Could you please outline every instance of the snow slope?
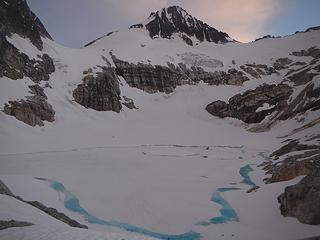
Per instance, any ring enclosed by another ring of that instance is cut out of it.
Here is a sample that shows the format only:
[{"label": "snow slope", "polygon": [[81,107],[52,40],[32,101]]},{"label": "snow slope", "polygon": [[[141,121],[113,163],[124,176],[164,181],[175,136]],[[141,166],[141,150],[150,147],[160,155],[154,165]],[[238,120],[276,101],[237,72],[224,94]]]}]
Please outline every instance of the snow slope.
[{"label": "snow slope", "polygon": [[[50,75],[49,85],[53,88],[44,88],[49,101],[56,113],[55,121],[42,127],[31,127],[0,111],[0,178],[16,194],[27,200],[36,200],[65,213],[69,216],[89,226],[89,230],[75,229],[64,226],[30,207],[0,194],[0,219],[11,219],[29,221],[37,225],[18,229],[8,229],[0,232],[0,239],[39,239],[43,237],[49,239],[147,239],[146,234],[136,235],[120,227],[89,223],[81,214],[68,210],[60,193],[44,182],[33,177],[41,177],[62,183],[68,191],[78,198],[82,207],[92,215],[105,221],[115,221],[150,231],[170,235],[180,235],[192,231],[198,233],[205,239],[296,239],[320,234],[320,227],[304,225],[292,218],[282,218],[276,198],[290,182],[265,185],[262,180],[265,176],[263,171],[257,167],[283,141],[276,136],[282,136],[302,125],[296,121],[280,122],[268,132],[254,133],[246,131],[243,124],[233,119],[218,119],[205,111],[205,106],[215,100],[227,100],[232,96],[265,83],[278,83],[282,80],[281,76],[273,75],[247,81],[243,86],[210,86],[201,82],[196,85],[178,86],[172,94],[158,93],[150,94],[129,86],[121,79],[121,94],[131,98],[139,109],[135,110],[124,108],[119,114],[112,112],[100,112],[82,107],[73,101],[72,92],[83,77],[82,71],[93,68],[94,72],[100,71],[97,65],[106,66],[103,56],[113,65],[110,52],[120,59],[133,63],[140,62],[163,65],[182,62],[189,64],[197,62],[207,71],[226,70],[233,66],[232,59],[236,66],[253,62],[270,65],[276,59],[282,57],[297,58],[289,53],[320,45],[319,30],[296,34],[279,39],[264,39],[257,42],[245,44],[236,43],[218,44],[204,42],[192,47],[185,44],[180,38],[152,40],[144,29],[132,29],[114,33],[97,41],[88,47],[77,49],[66,48],[48,39],[44,39],[44,51],[54,59],[56,71]],[[220,193],[237,213],[239,220],[221,224],[210,224],[210,219],[219,216],[220,205],[211,201],[212,194],[220,187],[236,187],[241,189]],[[31,80],[27,78],[16,80],[1,78],[0,97],[1,106],[10,99],[27,97]],[[253,182],[261,187],[257,192],[245,193],[250,187],[243,183],[239,169],[251,163],[254,171],[249,174]],[[28,41],[14,34],[10,42],[31,57],[37,54]],[[311,121],[319,116],[308,114],[305,121]],[[310,57],[298,57],[301,61],[306,60],[310,61]],[[215,64],[218,59],[223,65]]]}]

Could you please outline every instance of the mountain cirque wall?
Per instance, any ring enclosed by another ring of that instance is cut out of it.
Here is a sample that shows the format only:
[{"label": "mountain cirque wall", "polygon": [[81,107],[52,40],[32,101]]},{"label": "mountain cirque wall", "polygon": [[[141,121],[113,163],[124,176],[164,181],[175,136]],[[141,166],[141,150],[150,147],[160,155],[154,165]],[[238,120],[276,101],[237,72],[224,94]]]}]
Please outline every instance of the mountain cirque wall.
[{"label": "mountain cirque wall", "polygon": [[116,67],[116,73],[124,78],[127,83],[132,87],[138,88],[149,93],[162,92],[169,93],[173,92],[176,87],[185,84],[193,85],[202,81],[211,85],[220,85],[224,84],[231,85],[241,85],[249,79],[243,72],[232,68],[227,71],[220,71],[208,72],[203,70],[203,68],[193,66],[189,68],[183,63],[179,63],[178,66],[168,62],[166,66],[146,64],[141,63],[135,64],[124,61],[111,54],[114,63]]}]

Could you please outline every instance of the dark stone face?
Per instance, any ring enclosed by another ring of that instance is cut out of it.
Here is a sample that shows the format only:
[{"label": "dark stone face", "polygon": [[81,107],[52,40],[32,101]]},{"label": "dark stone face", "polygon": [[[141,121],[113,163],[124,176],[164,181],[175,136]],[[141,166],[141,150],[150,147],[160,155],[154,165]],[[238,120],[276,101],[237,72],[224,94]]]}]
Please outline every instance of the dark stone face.
[{"label": "dark stone face", "polygon": [[[281,111],[287,106],[286,101],[293,92],[291,88],[287,85],[283,84],[277,85],[264,85],[260,86],[253,90],[249,90],[242,94],[238,94],[229,99],[229,104],[222,101],[216,101],[211,103],[207,105],[206,110],[213,115],[223,118],[226,117],[232,117],[241,120],[246,123],[259,123],[268,115],[275,111]],[[273,107],[260,111],[256,110],[264,104],[266,103]]]},{"label": "dark stone face", "polygon": [[0,0],[0,33],[4,36],[9,36],[13,33],[16,33],[24,37],[29,38],[32,43],[40,50],[42,50],[43,44],[40,36],[46,37],[51,39],[51,37],[44,27],[41,22],[29,8],[25,0],[12,0],[8,1]]},{"label": "dark stone face", "polygon": [[42,80],[49,80],[49,74],[55,71],[55,66],[54,68],[53,60],[46,54],[39,56],[39,60],[31,59],[25,54],[20,52],[17,48],[7,41],[4,35],[0,34],[0,77],[6,76],[7,77],[14,80],[23,78],[25,75],[35,82],[39,82]]},{"label": "dark stone face", "polygon": [[8,1],[0,0],[0,77],[5,76],[14,80],[22,78],[26,76],[35,82],[39,82],[42,80],[49,80],[49,74],[55,71],[54,65],[52,59],[46,54],[39,56],[39,60],[29,58],[26,54],[22,53],[5,38],[10,36],[14,33],[30,40],[32,44],[40,50],[43,48],[43,44],[41,36],[52,39],[40,21],[29,8],[25,0],[12,0]]},{"label": "dark stone face", "polygon": [[38,85],[29,85],[30,92],[34,96],[27,96],[25,101],[24,99],[15,101],[9,101],[4,107],[4,113],[13,116],[17,119],[31,126],[37,126],[35,125],[44,126],[44,121],[53,122],[55,119],[55,112],[52,107],[47,101],[47,97],[44,92],[43,88]]},{"label": "dark stone face", "polygon": [[188,36],[194,36],[200,41],[205,41],[218,43],[219,42],[223,43],[228,42],[227,37],[229,37],[228,34],[219,31],[213,28],[199,20],[191,16],[184,10],[176,6],[172,6],[162,10],[161,12],[151,13],[150,17],[154,19],[149,22],[146,26],[146,28],[149,32],[151,38],[158,36],[165,38],[170,38],[173,33],[184,33]]},{"label": "dark stone face", "polygon": [[286,187],[284,192],[278,197],[278,201],[280,204],[280,208],[282,215],[296,217],[300,222],[308,224],[316,225],[320,225],[320,172],[319,168],[315,168],[313,173],[305,177],[297,184],[292,186]]},{"label": "dark stone face", "polygon": [[73,96],[76,102],[85,107],[94,109],[98,111],[114,111],[119,113],[122,107],[120,100],[120,95],[119,80],[113,69],[109,68],[104,68],[102,72],[97,73],[97,77],[90,75],[85,76],[82,81],[83,81],[73,92]]}]

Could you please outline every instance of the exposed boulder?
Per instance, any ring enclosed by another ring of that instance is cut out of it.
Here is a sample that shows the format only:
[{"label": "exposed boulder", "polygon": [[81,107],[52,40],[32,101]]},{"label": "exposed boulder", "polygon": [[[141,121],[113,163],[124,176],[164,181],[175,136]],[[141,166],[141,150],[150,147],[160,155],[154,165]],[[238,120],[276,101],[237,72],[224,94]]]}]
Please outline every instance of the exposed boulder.
[{"label": "exposed boulder", "polygon": [[138,109],[138,107],[136,107],[133,100],[132,99],[125,96],[123,96],[123,98],[122,105],[123,105],[130,109]]},{"label": "exposed boulder", "polygon": [[87,75],[82,79],[82,83],[73,91],[73,96],[76,102],[85,107],[94,109],[98,111],[111,111],[120,112],[122,107],[120,101],[120,96],[119,79],[113,69],[108,67],[103,67],[101,72],[96,73],[97,76],[93,76],[92,74]]},{"label": "exposed boulder", "polygon": [[304,151],[304,153],[298,154],[291,156],[286,157],[285,159],[279,162],[274,163],[270,163],[263,169],[266,170],[266,174],[271,174],[271,176],[263,180],[267,183],[270,183],[283,181],[287,181],[293,179],[298,176],[307,175],[311,173],[314,169],[320,162],[320,148],[319,145],[317,150]]},{"label": "exposed boulder", "polygon": [[43,121],[53,122],[55,113],[51,105],[47,103],[47,101],[40,97],[37,96],[28,98],[27,100],[13,101],[9,101],[9,104],[5,104],[4,111],[7,114],[13,116],[19,120],[31,126],[35,126],[37,125],[42,126],[44,125]]},{"label": "exposed boulder", "polygon": [[[253,90],[249,90],[242,94],[238,94],[229,99],[229,103],[224,102],[219,100],[211,103],[207,105],[206,109],[211,115],[217,116],[221,118],[230,117],[239,119],[246,123],[258,123],[262,121],[266,116],[276,111],[280,111],[284,109],[287,105],[286,101],[292,93],[292,89],[287,85],[283,84],[275,85],[265,85],[260,86]],[[259,110],[259,108],[265,106],[263,105],[268,103],[269,107]]]},{"label": "exposed boulder", "polygon": [[8,104],[5,104],[3,112],[9,115],[13,116],[17,119],[31,126],[37,126],[35,125],[44,126],[44,121],[53,122],[54,120],[55,112],[52,107],[47,101],[47,98],[42,88],[37,85],[29,86],[34,96],[27,96],[26,99],[22,99],[18,101],[9,101]]},{"label": "exposed boulder", "polygon": [[308,224],[316,225],[320,224],[320,171],[318,167],[312,173],[302,179],[298,184],[291,186],[286,187],[284,192],[278,198],[280,205],[281,215],[287,216],[296,217],[300,222]]},{"label": "exposed boulder", "polygon": [[[272,175],[263,180],[267,183],[272,183],[282,181],[287,181],[297,177],[307,175],[297,184],[292,186],[286,187],[284,192],[278,198],[282,215],[287,216],[296,217],[300,222],[308,224],[320,224],[320,146],[317,140],[320,137],[315,133],[314,135],[302,137],[305,139],[286,139],[283,143],[287,143],[281,147],[270,155],[274,161],[270,161],[265,163],[263,168],[267,173]],[[309,123],[298,129],[293,130],[292,134],[296,133],[310,127],[315,127],[318,121],[314,121],[313,125]],[[300,143],[301,140],[304,143]]]}]

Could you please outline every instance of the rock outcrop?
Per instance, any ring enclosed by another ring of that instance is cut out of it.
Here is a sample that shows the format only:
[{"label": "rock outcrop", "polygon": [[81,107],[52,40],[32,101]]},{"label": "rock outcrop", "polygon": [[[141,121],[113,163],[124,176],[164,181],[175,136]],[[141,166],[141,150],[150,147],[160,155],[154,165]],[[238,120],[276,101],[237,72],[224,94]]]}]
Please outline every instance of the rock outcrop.
[{"label": "rock outcrop", "polygon": [[[44,212],[52,217],[56,218],[56,219],[61,221],[72,227],[83,228],[89,228],[85,225],[83,225],[65,215],[65,214],[58,211],[56,209],[47,207],[43,204],[37,201],[27,201],[18,196],[14,195],[6,185],[0,180],[0,194],[2,194],[10,196],[16,199],[32,206]],[[28,226],[32,225],[31,223],[19,222],[12,220],[10,221],[0,221],[0,231],[3,226],[2,230],[3,229],[10,227],[23,226]]]},{"label": "rock outcrop", "polygon": [[238,70],[234,68],[230,68],[229,70],[225,71],[220,71],[208,72],[203,70],[203,68],[199,67],[192,66],[191,68],[187,68],[185,64],[181,63],[178,65],[185,76],[185,78],[189,80],[188,84],[196,84],[202,81],[209,84],[210,85],[234,85],[241,86],[244,82],[249,80],[249,79],[243,72]]},{"label": "rock outcrop", "polygon": [[22,37],[30,40],[33,45],[41,51],[43,48],[42,36],[43,37],[52,39],[40,21],[29,8],[25,0],[12,0],[8,1],[0,0],[0,77],[6,76],[7,77],[14,80],[23,78],[25,76],[36,82],[49,79],[49,74],[55,71],[55,68],[52,59],[46,54],[38,55],[38,59],[31,59],[25,54],[21,52],[6,39],[14,34],[17,34]]},{"label": "rock outcrop", "polygon": [[[305,151],[304,153],[292,155],[287,157],[283,160],[275,163],[271,163],[264,167],[264,170],[266,170],[266,174],[271,174],[271,177],[264,179],[266,183],[270,183],[283,181],[287,181],[293,179],[298,176],[307,175],[311,173],[320,162],[320,147],[318,146],[316,150]],[[306,146],[305,150],[309,148]]]},{"label": "rock outcrop", "polygon": [[[269,156],[274,160],[263,164],[263,168],[269,176],[263,180],[267,183],[271,183],[290,180],[300,176],[306,176],[296,185],[286,187],[283,193],[278,198],[282,215],[287,216],[296,217],[300,222],[308,224],[320,224],[320,207],[319,203],[320,197],[320,148],[319,141],[320,135],[316,133],[315,134],[303,137],[303,139],[293,139],[289,138],[284,141],[285,144]],[[315,127],[319,119],[292,131],[292,135],[307,128]]]},{"label": "rock outcrop", "polygon": [[47,101],[47,98],[42,88],[38,85],[33,85],[29,87],[33,96],[27,96],[26,99],[23,99],[15,101],[9,101],[8,104],[5,104],[3,112],[9,115],[13,116],[17,119],[31,126],[37,126],[35,125],[44,126],[44,121],[53,122],[54,120],[55,112],[52,107]]},{"label": "rock outcrop", "polygon": [[[229,99],[229,103],[224,102],[219,100],[211,103],[207,105],[206,110],[213,115],[221,118],[230,117],[239,119],[246,123],[258,123],[262,121],[266,116],[276,111],[280,111],[284,109],[287,105],[286,101],[289,97],[293,91],[288,85],[282,84],[276,85],[264,85],[260,86],[253,90],[249,90],[242,94],[238,94]],[[268,104],[268,106],[264,108],[264,104]]]},{"label": "rock outcrop", "polygon": [[[217,30],[197,19],[188,14],[185,10],[177,6],[172,6],[165,9],[165,8],[159,11],[151,13],[148,19],[148,23],[144,25],[149,32],[150,37],[155,38],[153,37],[159,36],[163,38],[169,38],[175,33],[180,33],[182,38],[183,37],[187,44],[192,45],[192,40],[188,37],[194,37],[200,41],[205,41],[219,43],[224,43],[228,42],[230,38],[229,38],[228,34]],[[131,26],[141,28],[141,25],[136,25]]]},{"label": "rock outcrop", "polygon": [[296,217],[300,222],[308,224],[316,225],[320,224],[320,169],[316,168],[313,172],[302,179],[298,184],[291,186],[286,187],[284,193],[279,196],[278,200],[280,204],[280,208],[282,215],[287,216]]},{"label": "rock outcrop", "polygon": [[[52,217],[56,218],[56,219],[61,221],[72,227],[83,228],[88,229],[88,227],[79,223],[75,220],[70,218],[66,215],[64,213],[60,212],[53,208],[47,207],[43,204],[37,201],[27,201],[23,200],[23,202],[27,203],[39,209]],[[19,197],[15,197],[18,198],[19,200]]]},{"label": "rock outcrop", "polygon": [[209,72],[205,71],[200,67],[194,67],[189,68],[183,63],[179,63],[178,66],[168,62],[168,66],[155,65],[139,63],[135,64],[118,59],[112,54],[113,61],[116,67],[116,73],[120,76],[122,76],[129,85],[129,86],[141,89],[149,93],[162,92],[169,93],[173,92],[176,87],[185,84],[193,85],[202,81],[211,85],[219,85],[223,84],[232,85],[242,85],[242,83],[250,79],[242,72],[233,68],[228,70],[227,72],[223,71],[219,71]]},{"label": "rock outcrop", "polygon": [[73,93],[74,100],[81,105],[85,107],[94,109],[98,111],[111,111],[120,112],[122,106],[120,102],[121,97],[120,96],[119,80],[115,72],[112,68],[108,67],[103,67],[101,72],[96,73],[97,77],[92,74],[87,75],[82,79],[82,83],[77,86]]},{"label": "rock outcrop", "polygon": [[171,93],[176,87],[182,83],[184,77],[181,71],[177,70],[177,71],[165,66],[146,64],[139,63],[137,64],[131,64],[127,62],[114,58],[114,62],[116,66],[116,71],[118,75],[123,77],[129,85],[129,86],[141,89],[149,93],[154,93],[158,91],[162,92]]},{"label": "rock outcrop", "polygon": [[41,51],[43,47],[43,43],[41,37],[52,39],[51,37],[44,27],[40,20],[36,16],[29,8],[27,4],[26,0],[12,0],[8,1],[2,0],[0,2],[0,33],[2,37],[9,36],[13,33],[15,33],[25,38],[27,38]]},{"label": "rock outcrop", "polygon": [[28,77],[35,82],[39,82],[42,80],[49,80],[49,75],[56,70],[54,66],[53,61],[47,54],[39,55],[37,59],[31,59],[25,54],[20,52],[16,47],[9,43],[5,36],[0,33],[0,77],[6,76],[7,77],[14,80],[23,78],[24,76]]},{"label": "rock outcrop", "polygon": [[0,180],[0,194],[9,195],[9,196],[13,196],[13,194],[9,188]]},{"label": "rock outcrop", "polygon": [[7,221],[0,220],[0,230],[3,230],[9,228],[16,227],[20,227],[31,226],[34,224],[27,222],[11,220]]}]

